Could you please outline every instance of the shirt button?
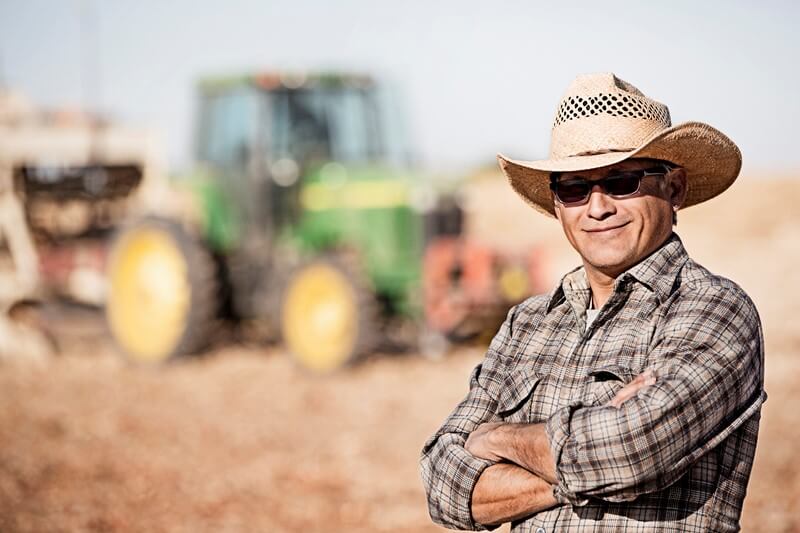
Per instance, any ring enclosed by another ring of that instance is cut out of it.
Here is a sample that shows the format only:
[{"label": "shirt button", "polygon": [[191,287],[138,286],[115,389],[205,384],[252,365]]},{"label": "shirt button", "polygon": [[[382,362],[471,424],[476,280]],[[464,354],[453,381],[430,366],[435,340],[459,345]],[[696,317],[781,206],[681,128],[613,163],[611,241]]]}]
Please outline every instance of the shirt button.
[{"label": "shirt button", "polygon": [[546,531],[543,527],[539,527],[536,529],[536,533],[546,533]]}]

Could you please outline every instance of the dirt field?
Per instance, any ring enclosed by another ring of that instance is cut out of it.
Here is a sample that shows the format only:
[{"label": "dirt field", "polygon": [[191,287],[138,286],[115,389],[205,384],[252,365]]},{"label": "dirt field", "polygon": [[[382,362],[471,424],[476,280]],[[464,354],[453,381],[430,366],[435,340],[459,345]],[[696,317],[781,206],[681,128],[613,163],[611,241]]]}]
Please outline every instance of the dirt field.
[{"label": "dirt field", "polygon": [[[197,532],[242,531],[439,531],[429,522],[417,468],[418,453],[423,442],[465,392],[469,372],[483,354],[480,346],[462,347],[437,362],[413,354],[375,358],[349,371],[325,378],[312,377],[297,369],[278,351],[235,346],[158,370],[131,367],[122,363],[106,343],[95,317],[82,315],[58,319],[65,353],[43,367],[11,363],[0,367],[0,532],[101,531]],[[766,332],[768,401],[764,409],[758,453],[743,516],[744,531],[800,531],[800,463],[795,454],[800,439],[800,334],[791,319],[800,315],[800,237],[800,182],[740,180],[724,197],[680,214],[678,230],[692,256],[713,270],[734,278],[751,294],[762,314]],[[547,243],[553,275],[576,263],[575,256],[564,246],[556,224],[530,211],[498,181],[485,179],[469,189],[470,233],[512,247],[523,241]]]}]

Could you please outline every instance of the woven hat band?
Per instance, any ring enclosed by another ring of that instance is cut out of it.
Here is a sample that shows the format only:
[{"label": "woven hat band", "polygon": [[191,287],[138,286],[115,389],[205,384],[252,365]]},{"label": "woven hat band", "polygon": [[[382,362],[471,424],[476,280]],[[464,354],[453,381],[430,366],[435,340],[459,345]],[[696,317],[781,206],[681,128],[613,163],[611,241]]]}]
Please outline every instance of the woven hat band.
[{"label": "woven hat band", "polygon": [[575,156],[609,152],[618,152],[631,151],[640,146],[654,134],[667,128],[662,121],[614,116],[602,114],[564,122],[553,129],[551,138],[550,159],[561,159]]},{"label": "woven hat band", "polygon": [[579,120],[585,117],[604,115],[652,120],[662,123],[665,128],[672,126],[668,107],[643,95],[610,90],[593,94],[568,94],[564,96],[558,107],[554,121],[553,128],[557,127],[561,124],[573,120]]}]

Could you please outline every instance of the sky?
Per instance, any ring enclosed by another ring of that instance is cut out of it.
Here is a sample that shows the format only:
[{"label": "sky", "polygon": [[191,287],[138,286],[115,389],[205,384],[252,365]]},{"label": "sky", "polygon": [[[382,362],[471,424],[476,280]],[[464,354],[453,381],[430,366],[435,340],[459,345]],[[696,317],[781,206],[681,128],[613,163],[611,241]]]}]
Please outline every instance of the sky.
[{"label": "sky", "polygon": [[800,150],[794,145],[800,111],[799,31],[800,2],[778,1],[563,2],[460,0],[391,2],[378,0],[233,0],[215,2],[195,0],[0,0],[0,81],[47,107],[85,107],[102,111],[127,124],[158,130],[173,171],[190,167],[195,83],[200,76],[280,69],[303,70],[331,69],[367,72],[389,81],[400,96],[410,141],[419,162],[429,169],[460,171],[491,162],[498,151],[520,159],[546,158],[552,121],[559,98],[576,73],[611,71],[670,107],[673,123],[691,120],[707,122],[730,136],[743,150],[745,175],[800,169]]}]

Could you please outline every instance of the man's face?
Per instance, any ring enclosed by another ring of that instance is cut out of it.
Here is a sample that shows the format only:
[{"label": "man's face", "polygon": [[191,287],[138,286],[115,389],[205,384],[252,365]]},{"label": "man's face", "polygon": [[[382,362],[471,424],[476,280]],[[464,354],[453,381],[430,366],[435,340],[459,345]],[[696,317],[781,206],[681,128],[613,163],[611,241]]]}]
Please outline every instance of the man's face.
[{"label": "man's face", "polygon": [[[665,176],[647,176],[642,179],[638,193],[620,198],[609,196],[600,185],[592,186],[588,200],[578,205],[564,204],[554,197],[555,212],[569,241],[583,259],[585,265],[614,278],[653,252],[668,238],[672,231],[673,207],[682,205],[686,191],[686,177],[683,169],[674,169]],[[557,180],[564,181],[581,177],[591,182],[627,171],[650,169],[659,166],[655,161],[642,159],[631,159],[618,164],[589,171],[564,173]]]}]

